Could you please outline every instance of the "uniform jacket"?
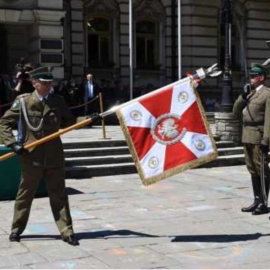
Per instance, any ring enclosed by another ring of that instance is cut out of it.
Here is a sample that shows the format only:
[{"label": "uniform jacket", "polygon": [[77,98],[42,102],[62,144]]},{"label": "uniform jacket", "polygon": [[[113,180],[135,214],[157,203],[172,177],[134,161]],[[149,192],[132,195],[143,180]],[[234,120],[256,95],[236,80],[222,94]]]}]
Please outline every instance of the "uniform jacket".
[{"label": "uniform jacket", "polygon": [[[234,114],[238,116],[243,121],[242,142],[244,143],[259,144],[263,144],[268,145],[267,139],[265,137],[264,132],[268,129],[270,134],[270,117],[266,111],[266,103],[269,102],[270,96],[270,89],[264,86],[260,90],[250,93],[247,98],[248,102],[240,95],[236,101],[234,105],[233,110]],[[251,126],[250,123],[259,123],[261,124]]]},{"label": "uniform jacket", "polygon": [[[11,107],[0,120],[0,135],[2,138],[5,145],[9,146],[17,141],[13,134],[12,130],[18,122],[18,127],[22,126],[18,131],[19,135],[21,136],[24,144],[28,144],[43,137],[58,131],[60,128],[64,128],[75,123],[75,119],[69,110],[63,98],[55,94],[49,94],[45,107],[38,97],[37,93],[35,90],[33,93],[20,96],[18,96]],[[35,166],[56,167],[64,166],[63,146],[60,138],[57,138],[36,147],[27,155],[21,157],[22,162],[30,163]],[[40,130],[36,131],[31,130],[22,112],[22,102],[24,102],[27,113],[29,122],[33,127],[37,127],[43,118],[43,121]]]}]

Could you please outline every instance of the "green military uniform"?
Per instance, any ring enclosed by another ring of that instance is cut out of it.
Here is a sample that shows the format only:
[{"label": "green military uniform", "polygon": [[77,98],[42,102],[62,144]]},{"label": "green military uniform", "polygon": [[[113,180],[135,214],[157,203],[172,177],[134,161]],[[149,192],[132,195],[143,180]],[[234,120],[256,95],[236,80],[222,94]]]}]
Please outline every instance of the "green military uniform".
[{"label": "green military uniform", "polygon": [[[262,144],[268,145],[268,141],[266,144],[265,131],[269,131],[268,134],[270,133],[270,108],[268,113],[266,109],[266,105],[268,102],[270,107],[270,89],[261,84],[257,89],[253,90],[245,99],[241,94],[234,104],[233,111],[235,115],[239,116],[243,123],[242,138],[242,142],[244,146],[245,160],[246,165],[248,170],[251,175],[252,183],[254,194],[255,201],[259,203],[263,203],[263,199],[261,190],[261,146]],[[269,169],[267,159],[265,161],[265,189],[268,197],[269,187]],[[255,72],[259,70],[256,66],[252,68],[251,72]]]},{"label": "green military uniform", "polygon": [[[31,150],[29,154],[20,156],[22,171],[21,180],[15,203],[14,215],[12,225],[12,233],[21,234],[25,229],[28,219],[32,202],[40,181],[45,180],[47,187],[52,212],[58,228],[62,236],[69,236],[73,234],[72,221],[70,212],[68,199],[65,188],[65,173],[63,147],[60,138],[56,138],[46,143],[40,145]],[[36,90],[32,93],[17,97],[12,106],[0,120],[0,136],[7,147],[16,142],[16,138],[13,136],[12,129],[18,121],[18,130],[20,137],[20,141],[24,144],[28,144],[43,137],[58,131],[60,128],[64,128],[75,123],[75,119],[69,110],[63,98],[54,94],[48,94],[45,106],[41,101]]]}]

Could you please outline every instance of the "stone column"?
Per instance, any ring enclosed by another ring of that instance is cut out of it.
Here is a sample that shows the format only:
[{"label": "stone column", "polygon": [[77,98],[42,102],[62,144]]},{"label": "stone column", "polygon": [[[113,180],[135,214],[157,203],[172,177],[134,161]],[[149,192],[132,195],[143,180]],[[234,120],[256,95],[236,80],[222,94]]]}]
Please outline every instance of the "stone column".
[{"label": "stone column", "polygon": [[235,117],[233,113],[221,112],[217,112],[214,117],[215,117],[216,136],[218,136],[221,141],[232,141],[236,143],[236,144],[240,144],[241,140],[241,132],[242,134],[241,124],[239,120]]},{"label": "stone column", "polygon": [[71,38],[70,43],[71,41],[71,70],[72,76],[76,78],[78,82],[81,81],[85,71],[86,61],[85,49],[87,46],[87,44],[85,44],[86,39],[85,38],[84,17],[83,16],[83,1],[81,0],[72,0],[70,1],[71,11],[71,27],[70,32]]}]

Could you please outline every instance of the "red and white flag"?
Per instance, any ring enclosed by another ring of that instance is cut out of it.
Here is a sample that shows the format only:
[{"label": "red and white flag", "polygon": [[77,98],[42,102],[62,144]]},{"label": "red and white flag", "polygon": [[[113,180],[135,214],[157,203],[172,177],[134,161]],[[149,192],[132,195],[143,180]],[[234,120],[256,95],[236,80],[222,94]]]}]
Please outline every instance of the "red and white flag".
[{"label": "red and white flag", "polygon": [[121,126],[125,135],[129,148],[141,179],[144,185],[149,185],[185,170],[195,167],[212,160],[217,157],[217,150],[208,125],[204,111],[199,98],[196,92],[194,79],[189,78],[180,81],[162,89],[136,99],[125,106],[119,108],[116,112]]}]

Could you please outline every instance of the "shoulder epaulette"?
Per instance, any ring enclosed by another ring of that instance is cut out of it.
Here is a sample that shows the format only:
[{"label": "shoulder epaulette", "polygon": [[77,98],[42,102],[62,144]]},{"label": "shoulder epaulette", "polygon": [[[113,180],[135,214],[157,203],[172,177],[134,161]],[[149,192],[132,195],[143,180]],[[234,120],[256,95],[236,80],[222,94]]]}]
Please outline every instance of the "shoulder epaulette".
[{"label": "shoulder epaulette", "polygon": [[23,93],[25,94],[18,95],[17,98],[23,98],[30,95],[32,93]]},{"label": "shoulder epaulette", "polygon": [[30,93],[26,93],[24,94],[18,95],[15,99],[12,105],[13,110],[14,109],[19,107],[22,99],[25,97],[30,95]]}]

